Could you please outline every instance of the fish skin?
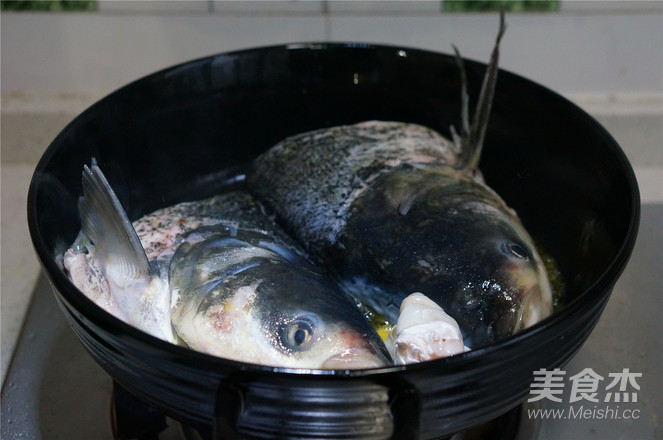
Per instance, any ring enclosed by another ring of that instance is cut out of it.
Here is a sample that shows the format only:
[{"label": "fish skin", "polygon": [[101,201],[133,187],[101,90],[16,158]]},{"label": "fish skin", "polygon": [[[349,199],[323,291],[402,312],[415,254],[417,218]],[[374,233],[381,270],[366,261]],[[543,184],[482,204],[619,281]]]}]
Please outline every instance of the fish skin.
[{"label": "fish skin", "polygon": [[83,173],[83,195],[79,201],[82,231],[73,246],[64,253],[63,266],[76,286],[98,305],[120,319],[154,336],[172,342],[178,341],[170,325],[170,314],[171,296],[169,288],[168,267],[175,251],[185,240],[193,241],[210,232],[233,234],[239,220],[248,228],[269,228],[271,223],[258,204],[247,193],[235,192],[217,196],[197,202],[186,202],[157,210],[131,223],[105,177],[93,158],[91,166],[85,166]]},{"label": "fish skin", "polygon": [[[367,191],[354,201],[352,210],[342,236],[329,254],[328,261],[341,279],[362,281],[389,293],[387,304],[380,295],[365,299],[394,320],[395,310],[387,308],[403,299],[408,292],[423,292],[457,320],[463,332],[466,345],[476,348],[496,342],[538,321],[552,312],[552,295],[546,271],[533,242],[515,214],[493,190],[451,167],[436,167],[425,170],[404,166],[375,181],[373,191]],[[356,288],[352,294],[362,295]]]},{"label": "fish skin", "polygon": [[352,295],[392,321],[397,322],[401,302],[412,292],[423,292],[459,322],[466,345],[475,348],[491,344],[539,321],[552,312],[552,294],[546,271],[531,238],[512,209],[485,183],[478,167],[490,113],[498,72],[499,45],[506,28],[503,10],[500,15],[500,25],[472,121],[469,117],[469,98],[464,61],[454,46],[461,79],[461,133],[451,127],[452,141],[420,125],[399,122],[373,121],[312,131],[287,138],[256,159],[247,179],[248,187],[275,212],[286,229],[295,236],[318,261],[323,264]]},{"label": "fish skin", "polygon": [[[392,363],[383,343],[350,299],[312,265],[293,240],[280,230],[256,200],[245,191],[237,190],[195,202],[187,202],[158,210],[139,219],[131,224],[100,169],[94,161],[83,173],[83,196],[79,203],[83,234],[65,255],[63,264],[75,285],[104,309],[132,325],[157,337],[175,343],[179,338],[194,349],[230,359],[279,367],[304,368],[369,368],[383,366]],[[236,313],[227,314],[223,324],[217,318],[234,308]]]},{"label": "fish skin", "polygon": [[[246,176],[249,188],[272,209],[318,262],[324,265],[352,295],[396,323],[402,299],[413,292],[423,292],[459,322],[466,345],[474,348],[492,343],[534,323],[551,312],[550,288],[545,270],[532,241],[513,210],[491,189],[483,183],[481,176],[455,167],[459,157],[450,141],[424,127],[408,123],[372,121],[316,131],[287,138],[255,161],[253,170]],[[520,261],[510,248],[523,251],[527,258]],[[331,176],[335,171],[339,176],[334,180]],[[275,174],[274,169],[287,170]]]},{"label": "fish skin", "polygon": [[368,188],[377,177],[406,162],[419,164],[436,163],[446,164],[458,161],[458,154],[451,142],[434,131],[421,125],[399,122],[368,121],[360,123],[316,130],[292,136],[280,142],[255,160],[247,176],[248,187],[257,197],[276,211],[287,231],[298,239],[308,252],[318,256],[335,243],[346,224],[352,201]]},{"label": "fish skin", "polygon": [[[178,333],[191,348],[220,356],[263,365],[306,368],[327,368],[338,365],[328,360],[334,355],[354,351],[362,362],[347,362],[349,366],[364,368],[385,366],[390,362],[380,339],[353,303],[337,287],[311,264],[277,243],[264,247],[264,240],[274,240],[265,234],[240,229],[234,237],[212,236],[191,246],[183,245],[176,252],[171,265],[171,279],[173,290],[179,298],[173,309],[173,324]],[[299,330],[304,336],[298,342],[296,334]],[[211,346],[210,341],[220,342]]]}]

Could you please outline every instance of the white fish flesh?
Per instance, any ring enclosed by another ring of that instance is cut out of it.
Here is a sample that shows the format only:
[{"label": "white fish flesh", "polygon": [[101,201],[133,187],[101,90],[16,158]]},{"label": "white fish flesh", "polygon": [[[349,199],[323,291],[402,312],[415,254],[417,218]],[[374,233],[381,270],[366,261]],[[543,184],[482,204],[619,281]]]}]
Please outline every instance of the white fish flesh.
[{"label": "white fish flesh", "polygon": [[417,292],[406,297],[401,304],[400,311],[397,324],[391,330],[386,341],[387,349],[397,365],[405,365],[454,355],[470,350],[463,343],[462,335],[457,322],[438,305],[424,295]]}]

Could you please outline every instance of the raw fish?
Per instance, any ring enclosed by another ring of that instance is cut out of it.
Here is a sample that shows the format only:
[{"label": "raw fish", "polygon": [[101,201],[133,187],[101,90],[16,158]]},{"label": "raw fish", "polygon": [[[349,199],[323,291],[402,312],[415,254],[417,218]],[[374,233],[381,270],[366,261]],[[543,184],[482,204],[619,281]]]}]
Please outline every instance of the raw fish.
[{"label": "raw fish", "polygon": [[465,344],[474,349],[506,338],[548,316],[552,310],[551,288],[545,268],[532,240],[516,214],[484,181],[478,166],[496,81],[499,43],[505,28],[503,17],[472,123],[469,119],[466,77],[462,58],[456,53],[461,75],[462,128],[459,135],[452,127],[450,140],[429,128],[410,123],[387,121],[370,121],[321,129],[292,136],[280,142],[255,160],[246,180],[253,194],[272,209],[285,229],[358,300],[393,322],[397,321],[402,301],[412,292],[422,292],[456,319],[462,330]]},{"label": "raw fish", "polygon": [[83,195],[79,204],[83,233],[65,256],[64,265],[75,285],[105,310],[139,329],[170,342],[183,342],[193,349],[229,359],[278,367],[314,369],[347,369],[380,367],[391,363],[383,343],[347,295],[309,262],[301,251],[274,223],[264,212],[261,205],[244,191],[234,191],[196,202],[187,202],[154,212],[131,224],[101,170],[94,162],[83,171]]}]

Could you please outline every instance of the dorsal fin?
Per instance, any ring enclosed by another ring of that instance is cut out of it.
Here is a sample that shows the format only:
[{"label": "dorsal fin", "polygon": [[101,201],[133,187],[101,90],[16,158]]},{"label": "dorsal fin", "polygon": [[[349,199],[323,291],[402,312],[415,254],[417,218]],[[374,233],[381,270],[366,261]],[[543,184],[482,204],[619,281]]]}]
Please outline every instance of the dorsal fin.
[{"label": "dorsal fin", "polygon": [[90,168],[85,164],[82,176],[82,185],[83,195],[79,200],[79,211],[81,219],[81,228],[83,232],[95,245],[98,260],[103,263],[109,277],[116,283],[123,284],[140,279],[148,279],[151,275],[150,267],[146,254],[134,229],[118,199],[93,157]]},{"label": "dorsal fin", "polygon": [[490,114],[498,71],[499,45],[506,28],[504,10],[500,14],[500,24],[495,44],[483,81],[473,118],[472,123],[469,122],[469,97],[467,89],[467,77],[464,62],[456,46],[453,47],[461,77],[461,113],[462,129],[459,137],[453,126],[451,127],[452,135],[456,148],[460,153],[460,167],[473,176],[478,169],[481,153]]}]

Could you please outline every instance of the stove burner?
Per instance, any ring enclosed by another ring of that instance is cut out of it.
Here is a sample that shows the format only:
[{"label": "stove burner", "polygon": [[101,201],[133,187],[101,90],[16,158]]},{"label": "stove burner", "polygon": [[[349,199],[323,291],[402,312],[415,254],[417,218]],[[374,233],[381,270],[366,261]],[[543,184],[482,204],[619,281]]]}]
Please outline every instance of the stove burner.
[{"label": "stove burner", "polygon": [[[117,383],[113,381],[113,392],[111,398],[111,420],[113,431],[113,438],[117,440],[223,440],[214,438],[211,427],[195,428],[171,419],[156,409],[133,396]],[[534,421],[522,416],[528,405],[522,404],[497,418],[491,421],[452,436],[446,440],[530,440],[537,437],[538,427]]]},{"label": "stove burner", "polygon": [[111,398],[111,423],[114,440],[212,440],[211,430],[203,428],[197,429],[179,422],[166,416],[158,410],[136,398],[113,380],[113,390]]}]

